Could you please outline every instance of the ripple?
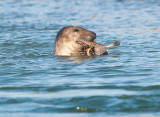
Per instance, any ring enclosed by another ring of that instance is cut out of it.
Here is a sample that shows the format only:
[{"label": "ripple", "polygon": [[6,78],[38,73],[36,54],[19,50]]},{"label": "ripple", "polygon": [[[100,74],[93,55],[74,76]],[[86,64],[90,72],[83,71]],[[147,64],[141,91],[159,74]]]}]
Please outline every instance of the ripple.
[{"label": "ripple", "polygon": [[[100,1],[96,0],[90,1],[70,1],[69,5],[67,0],[57,1],[59,0],[33,1],[24,0],[22,1],[13,0],[15,1],[4,0],[6,1],[0,1],[0,86],[0,116],[10,116],[9,112],[14,116],[70,116],[68,117],[77,116],[122,116],[159,116],[159,111],[160,95],[159,91],[160,87],[159,77],[160,73],[159,46],[159,37],[160,25],[159,18],[160,2],[153,0],[134,1],[124,0],[120,0]],[[121,42],[121,46],[108,50],[109,55],[105,56],[79,57],[56,57],[52,55],[55,37],[58,31],[63,27],[70,25],[80,26],[93,31],[97,34],[96,42],[107,45],[116,40]]]}]

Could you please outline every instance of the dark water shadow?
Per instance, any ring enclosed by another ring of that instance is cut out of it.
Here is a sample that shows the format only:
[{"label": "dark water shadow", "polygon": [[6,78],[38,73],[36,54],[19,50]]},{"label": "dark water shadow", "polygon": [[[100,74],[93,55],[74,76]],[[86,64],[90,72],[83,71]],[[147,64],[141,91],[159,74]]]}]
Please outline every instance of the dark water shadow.
[{"label": "dark water shadow", "polygon": [[65,62],[74,63],[78,63],[87,62],[85,61],[96,59],[96,56],[57,56],[58,61],[61,62]]}]

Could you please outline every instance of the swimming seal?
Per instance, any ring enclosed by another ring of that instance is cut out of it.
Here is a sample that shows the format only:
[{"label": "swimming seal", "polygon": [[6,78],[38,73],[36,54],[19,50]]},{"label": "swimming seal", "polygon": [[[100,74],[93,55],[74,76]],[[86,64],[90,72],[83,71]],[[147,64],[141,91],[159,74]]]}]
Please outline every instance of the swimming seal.
[{"label": "swimming seal", "polygon": [[96,37],[96,33],[93,32],[80,27],[70,26],[66,27],[65,27],[60,30],[57,35],[56,38],[54,45],[54,50],[53,54],[57,56],[79,56],[84,55],[88,56],[97,55],[106,55],[109,53],[106,50],[113,47],[120,45],[120,42],[118,41],[116,41],[112,44],[107,46],[99,44],[94,41]]}]

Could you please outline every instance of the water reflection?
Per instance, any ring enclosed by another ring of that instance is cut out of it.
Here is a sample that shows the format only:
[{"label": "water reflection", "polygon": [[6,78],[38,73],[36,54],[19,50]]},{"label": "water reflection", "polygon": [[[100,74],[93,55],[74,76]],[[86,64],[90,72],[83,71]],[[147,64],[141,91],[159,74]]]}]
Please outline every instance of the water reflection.
[{"label": "water reflection", "polygon": [[57,56],[58,60],[58,61],[63,62],[63,61],[71,63],[80,63],[90,60],[96,59],[96,56]]}]

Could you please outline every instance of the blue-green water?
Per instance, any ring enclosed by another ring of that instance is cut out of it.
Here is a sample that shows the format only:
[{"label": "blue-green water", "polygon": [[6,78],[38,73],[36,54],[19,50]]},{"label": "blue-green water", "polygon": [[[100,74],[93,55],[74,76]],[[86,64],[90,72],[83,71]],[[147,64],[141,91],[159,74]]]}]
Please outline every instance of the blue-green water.
[{"label": "blue-green water", "polygon": [[[160,0],[150,0],[94,0],[21,0],[1,0],[0,3],[0,117],[29,117],[27,116],[50,117],[90,117],[95,116],[99,117],[104,116],[132,116],[160,116]],[[57,33],[62,27],[71,25],[80,26],[90,30],[96,32],[97,36],[96,42],[107,45],[117,40],[121,42],[120,46],[109,50],[109,55],[77,58],[69,57],[63,57],[59,58],[52,55],[54,40]]]}]

